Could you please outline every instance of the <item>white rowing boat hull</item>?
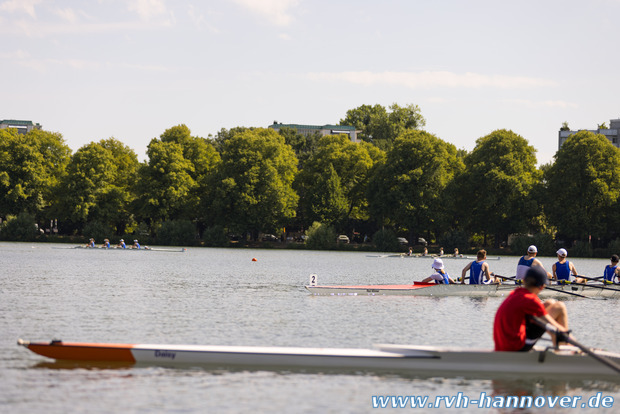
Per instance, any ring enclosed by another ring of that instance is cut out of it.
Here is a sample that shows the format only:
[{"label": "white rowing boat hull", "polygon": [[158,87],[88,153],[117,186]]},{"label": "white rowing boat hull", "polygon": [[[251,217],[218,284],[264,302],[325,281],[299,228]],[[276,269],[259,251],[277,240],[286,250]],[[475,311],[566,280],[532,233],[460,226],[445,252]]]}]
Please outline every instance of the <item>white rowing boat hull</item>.
[{"label": "white rowing boat hull", "polygon": [[72,247],[52,247],[52,249],[81,249],[90,250],[113,251],[134,251],[138,252],[149,251],[172,252],[186,252],[188,248],[180,248],[176,249],[170,248],[156,248],[146,247],[148,248],[143,247],[139,249],[130,247],[125,248],[115,247],[106,248],[104,247],[95,247],[77,246]]},{"label": "white rowing boat hull", "polygon": [[[221,346],[139,344],[67,343],[56,341],[49,343],[37,343],[19,340],[18,343],[41,355],[61,361],[79,361],[136,364],[151,364],[169,366],[205,366],[225,368],[341,370],[360,370],[402,372],[418,375],[446,376],[451,375],[484,375],[499,376],[505,375],[572,376],[594,378],[607,377],[618,378],[618,373],[602,363],[580,352],[577,348],[563,347],[558,351],[540,349],[529,352],[498,352],[482,350],[392,345],[378,345],[373,349]],[[595,351],[600,355],[620,364],[620,355],[603,351]]]},{"label": "white rowing boat hull", "polygon": [[[313,295],[350,296],[373,296],[396,295],[429,296],[460,296],[483,297],[500,297],[508,295],[517,286],[513,284],[492,284],[488,285],[452,284],[448,285],[442,284],[425,284],[418,283],[411,285],[368,285],[346,286],[327,285],[305,286]],[[564,297],[568,296],[579,297],[578,295],[589,297],[620,298],[620,289],[607,286],[599,286],[552,285],[540,292],[539,297]]]}]

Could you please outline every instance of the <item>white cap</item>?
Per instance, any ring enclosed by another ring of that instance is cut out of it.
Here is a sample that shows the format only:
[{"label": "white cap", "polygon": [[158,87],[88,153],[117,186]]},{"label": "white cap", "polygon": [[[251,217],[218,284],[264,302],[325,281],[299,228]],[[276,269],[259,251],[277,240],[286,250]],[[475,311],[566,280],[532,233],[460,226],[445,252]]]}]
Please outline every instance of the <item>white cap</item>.
[{"label": "white cap", "polygon": [[537,253],[537,247],[534,245],[530,245],[528,248],[528,253]]},{"label": "white cap", "polygon": [[562,248],[560,249],[556,252],[557,254],[557,255],[565,257],[567,256],[567,252],[566,249]]},{"label": "white cap", "polygon": [[435,258],[432,267],[434,269],[440,270],[444,269],[444,265],[442,260],[438,258]]}]

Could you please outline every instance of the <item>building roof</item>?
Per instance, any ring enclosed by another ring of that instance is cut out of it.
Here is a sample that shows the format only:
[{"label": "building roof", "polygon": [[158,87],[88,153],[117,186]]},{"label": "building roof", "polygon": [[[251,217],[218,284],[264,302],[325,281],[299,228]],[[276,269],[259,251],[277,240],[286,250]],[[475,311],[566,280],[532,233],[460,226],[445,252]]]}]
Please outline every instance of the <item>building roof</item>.
[{"label": "building roof", "polygon": [[18,120],[2,120],[1,119],[0,124],[14,125],[25,126],[33,126],[33,125],[32,121]]}]

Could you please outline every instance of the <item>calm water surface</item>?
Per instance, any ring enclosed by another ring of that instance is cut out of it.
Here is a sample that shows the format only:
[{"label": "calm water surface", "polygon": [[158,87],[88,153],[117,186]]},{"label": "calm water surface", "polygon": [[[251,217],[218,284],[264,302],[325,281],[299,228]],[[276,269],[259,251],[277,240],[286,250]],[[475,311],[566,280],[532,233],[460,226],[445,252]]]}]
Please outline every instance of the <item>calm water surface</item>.
[{"label": "calm water surface", "polygon": [[[351,374],[213,370],[148,367],[121,368],[63,367],[16,345],[17,338],[40,341],[55,339],[80,342],[161,343],[180,344],[291,346],[367,348],[376,343],[391,343],[492,348],[492,320],[502,298],[346,297],[320,297],[310,295],[303,287],[314,272],[322,284],[400,284],[422,279],[430,274],[430,259],[392,258],[365,253],[191,248],[186,253],[114,251],[68,249],[66,245],[0,243],[0,412],[22,413],[40,410],[50,413],[246,412],[341,413],[373,412],[372,395],[465,395],[476,399],[482,391],[489,395],[563,395],[590,397],[600,392],[617,400],[615,410],[620,404],[620,382],[531,379],[497,380],[456,378],[419,378],[403,375]],[[618,300],[602,301],[566,298],[572,330],[582,343],[620,353]],[[608,261],[597,259],[574,259],[579,273],[598,277]],[[490,261],[492,272],[513,276],[517,257]],[[458,276],[466,260],[446,260],[448,273]],[[510,412],[473,406],[454,412]],[[549,270],[555,260],[542,257],[541,261]],[[430,408],[416,412],[441,412]]]}]

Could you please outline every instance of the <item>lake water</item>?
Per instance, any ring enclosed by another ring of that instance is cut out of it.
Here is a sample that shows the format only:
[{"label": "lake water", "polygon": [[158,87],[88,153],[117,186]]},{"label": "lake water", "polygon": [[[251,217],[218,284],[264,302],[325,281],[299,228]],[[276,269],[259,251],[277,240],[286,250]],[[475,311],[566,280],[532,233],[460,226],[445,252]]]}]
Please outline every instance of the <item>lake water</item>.
[{"label": "lake water", "polygon": [[[430,275],[431,259],[380,257],[373,253],[199,248],[190,248],[186,253],[72,249],[65,245],[12,243],[0,243],[0,412],[23,413],[28,412],[149,413],[154,412],[203,413],[281,412],[300,413],[360,413],[386,410],[372,407],[372,396],[453,396],[460,392],[474,399],[484,392],[488,395],[583,396],[584,401],[600,392],[615,399],[615,413],[620,405],[620,383],[601,381],[530,379],[499,380],[459,378],[421,378],[411,375],[360,373],[356,374],[212,370],[203,368],[181,369],[154,367],[111,368],[63,367],[16,345],[17,338],[35,341],[58,339],[70,342],[165,343],[174,344],[288,346],[370,348],[376,343],[460,346],[492,349],[492,320],[502,298],[432,297],[335,297],[311,296],[304,288],[310,274],[318,274],[319,284],[406,284]],[[584,344],[620,353],[618,300],[589,300],[569,297],[565,299],[575,337]],[[608,261],[600,259],[574,259],[580,274],[598,276]],[[504,275],[514,275],[517,257],[504,257],[489,262],[492,271]],[[448,272],[458,277],[467,260],[445,260]],[[453,412],[511,412],[506,410],[471,407]],[[544,256],[541,260],[548,271],[555,260]],[[519,412],[540,412],[552,409],[538,408]],[[599,407],[591,412],[614,412]],[[442,412],[426,408],[416,412]]]}]

